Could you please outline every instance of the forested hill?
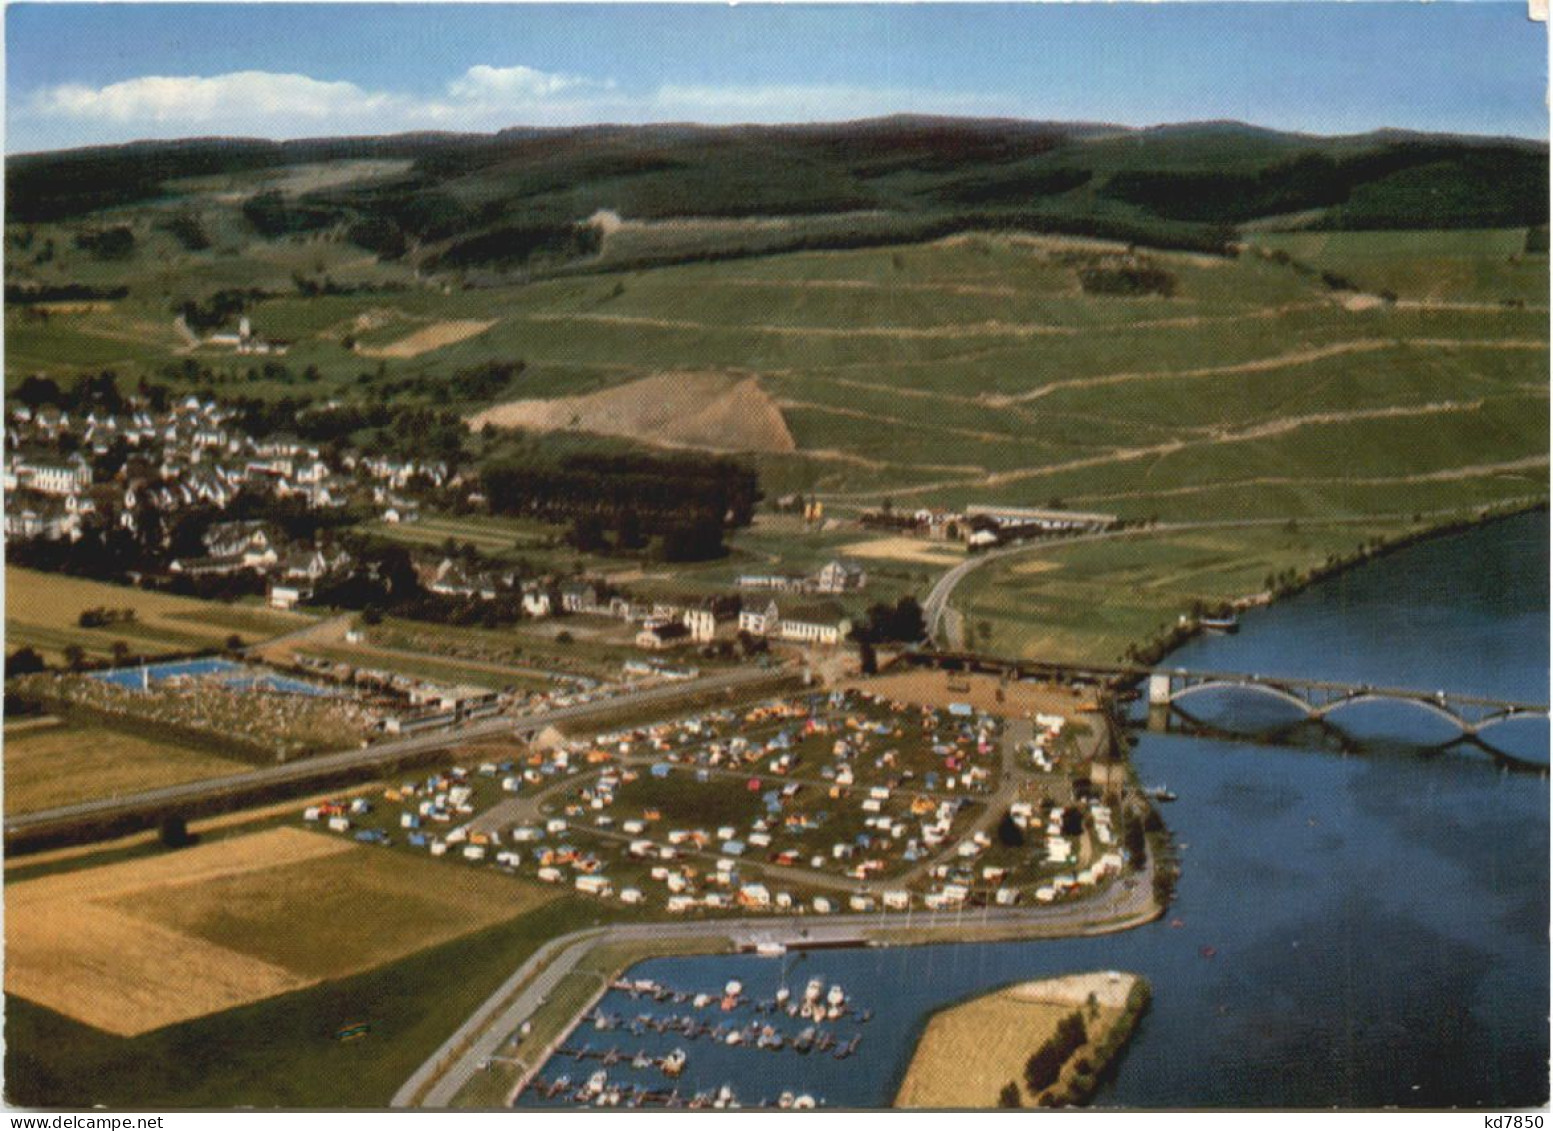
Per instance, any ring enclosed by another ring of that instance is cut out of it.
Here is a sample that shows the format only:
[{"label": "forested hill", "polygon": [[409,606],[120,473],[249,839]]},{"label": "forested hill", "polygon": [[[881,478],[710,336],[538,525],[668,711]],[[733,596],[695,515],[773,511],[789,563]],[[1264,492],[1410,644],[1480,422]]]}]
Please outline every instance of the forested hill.
[{"label": "forested hill", "polygon": [[[244,209],[248,222],[264,237],[343,227],[353,241],[387,259],[407,257],[430,269],[584,257],[596,249],[578,223],[602,210],[631,219],[791,217],[794,242],[834,246],[852,239],[877,243],[990,224],[1113,236],[1165,246],[1217,249],[1241,226],[1368,229],[1534,226],[1547,221],[1548,148],[1544,143],[1396,133],[1329,138],[1275,132],[1232,123],[1200,123],[1140,130],[1100,125],[964,119],[892,118],[841,124],[768,127],[647,126],[509,130],[493,135],[428,134],[283,142],[225,139],[154,142],[11,157],[6,166],[9,223],[70,221],[132,205],[174,206],[196,200],[214,178],[296,166],[352,162],[396,162],[393,174],[257,193]],[[816,218],[858,216],[856,225],[815,225]]]}]

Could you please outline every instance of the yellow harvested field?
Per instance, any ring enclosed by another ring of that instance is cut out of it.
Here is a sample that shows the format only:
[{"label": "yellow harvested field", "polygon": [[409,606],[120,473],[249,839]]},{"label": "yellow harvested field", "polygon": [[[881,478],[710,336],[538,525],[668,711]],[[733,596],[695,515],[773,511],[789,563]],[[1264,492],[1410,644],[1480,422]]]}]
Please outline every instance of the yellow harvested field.
[{"label": "yellow harvested field", "polygon": [[104,727],[63,724],[18,732],[7,726],[4,751],[4,806],[6,815],[29,812],[85,800],[137,792],[185,782],[242,772],[251,768],[247,764],[178,743],[141,737]]},{"label": "yellow harvested field", "polygon": [[25,906],[7,908],[5,990],[114,1035],[131,1036],[304,987],[309,981],[277,967],[160,928],[104,907],[89,905],[77,909]]},{"label": "yellow harvested field", "polygon": [[[8,649],[28,645],[58,656],[66,645],[76,643],[92,654],[107,655],[114,640],[125,640],[133,653],[150,655],[219,643],[235,632],[250,642],[283,633],[308,624],[312,617],[255,606],[206,601],[14,567],[5,570],[6,637]],[[98,608],[134,610],[134,620],[94,629],[79,627],[81,612]]]},{"label": "yellow harvested field", "polygon": [[888,537],[848,544],[840,547],[838,552],[846,556],[868,559],[882,559],[914,562],[931,565],[954,566],[966,560],[965,554],[954,550],[944,543],[906,537]]},{"label": "yellow harvested field", "polygon": [[[366,782],[347,789],[293,799],[188,822],[188,830],[197,836],[245,825],[263,823],[274,817],[294,815],[297,811],[329,801],[348,801],[357,796],[372,797],[382,792],[383,782]],[[140,845],[149,844],[159,839],[158,831],[151,830],[113,839],[4,858],[5,873],[101,854],[117,852]]]},{"label": "yellow harvested field", "polygon": [[554,896],[549,892],[501,877],[285,827],[148,858],[14,883],[7,888],[5,990],[108,1032],[128,1036],[225,1010],[334,978],[348,976],[522,913]]},{"label": "yellow harvested field", "polygon": [[[1059,1021],[1076,1010],[1082,1010],[1092,1035],[1113,1025],[1126,1005],[1127,994],[1136,980],[1133,975],[1089,974],[1014,985],[937,1013],[925,1029],[895,1100],[898,1108],[990,1108],[998,1106],[999,1092],[1011,1081],[1021,1088],[1026,1106],[1032,1101],[1023,1085],[1024,1065],[1033,1053],[1056,1032]],[[1096,1013],[1091,1014],[1087,1005],[1090,992],[1096,995]]]},{"label": "yellow harvested field", "polygon": [[451,320],[433,323],[387,345],[375,348],[362,347],[357,350],[362,356],[384,359],[409,359],[440,348],[460,342],[483,333],[496,324],[494,320]]}]

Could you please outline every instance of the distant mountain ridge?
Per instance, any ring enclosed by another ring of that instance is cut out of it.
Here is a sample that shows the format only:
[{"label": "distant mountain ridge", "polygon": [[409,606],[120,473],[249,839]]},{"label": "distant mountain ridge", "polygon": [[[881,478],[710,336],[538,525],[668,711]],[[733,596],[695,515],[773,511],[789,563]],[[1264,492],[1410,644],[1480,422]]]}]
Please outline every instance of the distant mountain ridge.
[{"label": "distant mountain ridge", "polygon": [[1271,130],[1238,122],[1212,121],[1137,128],[1103,124],[902,115],[839,123],[715,126],[682,124],[515,127],[492,134],[427,133],[279,141],[227,137],[148,141],[11,157],[6,170],[9,223],[74,220],[128,206],[196,202],[200,190],[179,182],[297,165],[366,160],[407,161],[404,172],[299,193],[264,203],[255,225],[267,237],[344,225],[361,245],[384,256],[508,269],[540,252],[551,258],[589,255],[597,246],[570,233],[599,211],[635,219],[835,216],[867,213],[889,218],[869,240],[983,226],[1061,230],[1206,250],[1224,246],[1238,225],[1252,222],[1323,228],[1445,228],[1537,226],[1547,222],[1548,145],[1541,141],[1388,131],[1329,137]]}]

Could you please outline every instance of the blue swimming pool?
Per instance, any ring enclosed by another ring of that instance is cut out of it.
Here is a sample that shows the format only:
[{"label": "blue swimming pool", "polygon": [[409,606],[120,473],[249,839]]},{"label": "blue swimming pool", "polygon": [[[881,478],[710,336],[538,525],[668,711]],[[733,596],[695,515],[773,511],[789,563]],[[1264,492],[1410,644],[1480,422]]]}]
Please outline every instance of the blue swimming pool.
[{"label": "blue swimming pool", "polygon": [[132,690],[139,690],[149,685],[180,679],[213,680],[234,689],[317,696],[330,696],[338,693],[326,686],[279,674],[260,667],[220,658],[206,658],[124,668],[100,673],[95,677]]}]

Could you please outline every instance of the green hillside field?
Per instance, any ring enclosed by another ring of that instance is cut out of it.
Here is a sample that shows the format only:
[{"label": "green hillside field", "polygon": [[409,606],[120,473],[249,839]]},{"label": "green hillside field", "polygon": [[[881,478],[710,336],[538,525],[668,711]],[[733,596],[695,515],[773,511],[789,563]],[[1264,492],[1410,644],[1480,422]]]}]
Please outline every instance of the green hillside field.
[{"label": "green hillside field", "polygon": [[[1320,163],[1289,164],[1311,145],[1264,132],[1198,127],[1118,139],[991,131],[953,168],[936,134],[877,134],[844,150],[845,177],[824,161],[775,185],[774,216],[739,215],[716,171],[731,158],[694,131],[674,143],[684,168],[628,173],[619,138],[592,135],[544,178],[522,161],[522,138],[430,157],[394,143],[277,166],[214,168],[93,212],[8,219],[8,288],[86,286],[80,301],[7,300],[6,390],[37,373],[64,382],[99,368],[213,394],[306,402],[425,404],[463,415],[515,401],[603,393],[612,439],[593,438],[579,415],[559,432],[522,441],[569,450],[680,442],[649,425],[651,402],[632,382],[670,372],[753,379],[756,401],[739,404],[781,414],[773,441],[749,452],[768,499],[803,491],[841,520],[873,506],[1062,505],[1164,524],[1299,523],[1302,541],[1278,549],[1225,533],[1192,584],[1165,583],[1145,614],[1096,619],[1096,654],[1112,659],[1120,642],[1190,606],[1247,595],[1246,579],[1312,567],[1372,536],[1420,529],[1488,509],[1540,504],[1548,499],[1548,267],[1545,229],[1462,227],[1471,210],[1438,215],[1433,229],[1338,231],[1339,211],[1249,217],[1226,255],[1109,242],[984,211],[973,227],[923,240],[829,249],[800,246],[808,237],[889,233],[943,215],[923,202],[993,196],[1020,178],[1069,202],[1164,223],[1196,223],[1190,192],[1238,192],[1241,212],[1319,197],[1347,178],[1326,207],[1372,216],[1381,186],[1418,178],[1402,166],[1424,149],[1333,139]],[[581,221],[586,208],[617,206],[591,259],[449,270],[448,236],[424,238],[403,256],[372,254],[354,225],[391,195],[427,185],[505,216],[527,192]],[[721,591],[745,565],[807,569],[858,532],[793,529],[740,533],[725,564],[679,570],[667,582]],[[245,357],[193,340],[174,323],[179,306],[236,287],[257,334],[291,343],[284,358]],[[1012,583],[1001,569],[976,572],[971,620],[1043,621],[1039,574]],[[477,533],[491,551],[563,564],[577,557],[495,523]],[[1460,188],[1501,157],[1533,179],[1546,154],[1498,155],[1462,144]],[[918,560],[873,567],[889,595],[930,582],[937,569]],[[523,364],[504,385],[478,393],[452,379],[493,362]],[[666,214],[675,176],[719,186],[722,195],[680,196],[701,214]],[[127,256],[105,259],[86,236],[118,224],[135,235]],[[287,230],[261,229],[244,200],[277,191]],[[1004,627],[995,642],[1021,651],[1046,647],[1041,634]],[[513,441],[471,433],[466,456],[478,464]],[[431,525],[384,534],[433,546],[453,533]],[[809,152],[820,141],[779,131],[765,140]],[[207,246],[189,246],[189,215]],[[1091,177],[1058,176],[1067,161]]]}]

